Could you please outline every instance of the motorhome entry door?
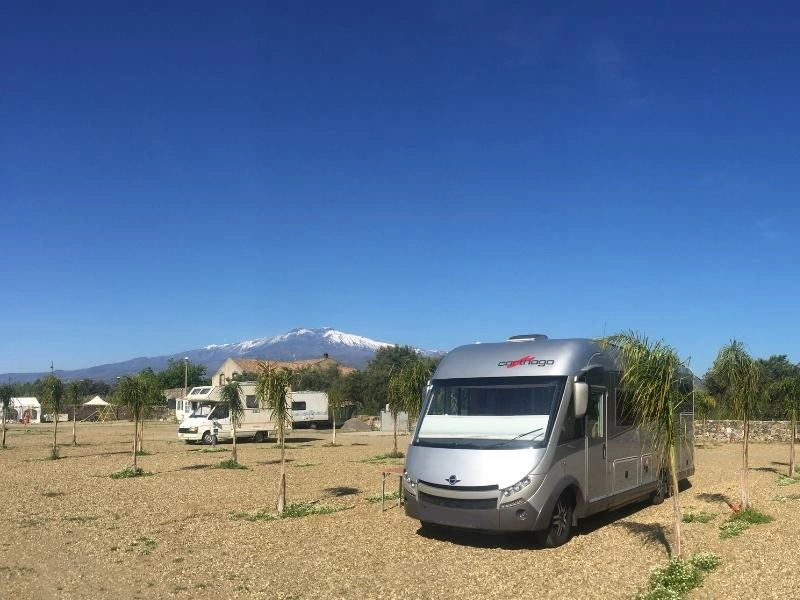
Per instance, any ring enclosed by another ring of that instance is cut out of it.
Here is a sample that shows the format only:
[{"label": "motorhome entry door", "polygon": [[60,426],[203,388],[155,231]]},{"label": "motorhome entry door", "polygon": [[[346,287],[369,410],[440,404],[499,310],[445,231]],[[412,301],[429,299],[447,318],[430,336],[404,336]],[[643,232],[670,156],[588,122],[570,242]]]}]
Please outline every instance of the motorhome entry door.
[{"label": "motorhome entry door", "polygon": [[606,421],[607,403],[607,389],[597,386],[591,386],[586,416],[586,477],[588,492],[587,496],[590,502],[606,497],[608,492],[606,437],[607,433]]}]

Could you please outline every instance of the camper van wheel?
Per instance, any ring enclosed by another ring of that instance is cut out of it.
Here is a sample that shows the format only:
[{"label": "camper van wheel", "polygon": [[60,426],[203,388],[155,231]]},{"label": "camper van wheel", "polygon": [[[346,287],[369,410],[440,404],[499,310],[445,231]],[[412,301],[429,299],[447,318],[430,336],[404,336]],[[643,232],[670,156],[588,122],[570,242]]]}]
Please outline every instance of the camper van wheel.
[{"label": "camper van wheel", "polygon": [[210,431],[205,431],[202,437],[202,443],[206,445],[211,445],[212,443],[212,435]]},{"label": "camper van wheel", "polygon": [[658,505],[664,502],[665,498],[669,497],[669,484],[667,471],[660,471],[657,482],[657,488],[651,495],[651,503],[654,505]]},{"label": "camper van wheel", "polygon": [[559,498],[554,505],[549,525],[546,529],[535,532],[538,542],[545,547],[556,547],[565,543],[571,538],[574,504],[572,497],[568,492],[564,492]]},{"label": "camper van wheel", "polygon": [[265,441],[265,435],[263,431],[257,431],[253,437],[253,441],[256,443],[261,443]]}]

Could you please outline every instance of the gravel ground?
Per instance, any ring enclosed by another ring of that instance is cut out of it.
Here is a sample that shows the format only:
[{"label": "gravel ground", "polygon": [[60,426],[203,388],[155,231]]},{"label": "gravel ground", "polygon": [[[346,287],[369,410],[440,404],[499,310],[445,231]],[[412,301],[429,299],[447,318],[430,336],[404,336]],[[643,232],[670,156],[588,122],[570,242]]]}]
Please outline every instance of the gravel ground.
[{"label": "gravel ground", "polygon": [[[551,550],[537,549],[528,536],[489,536],[440,532],[427,536],[398,507],[381,514],[380,505],[366,499],[380,492],[381,470],[403,461],[362,462],[391,450],[392,436],[370,432],[337,434],[338,447],[326,447],[330,434],[310,431],[294,431],[287,451],[288,501],[313,501],[348,509],[333,514],[258,523],[230,518],[232,514],[274,508],[279,452],[272,443],[239,445],[240,461],[250,469],[238,471],[211,468],[229,455],[229,443],[216,453],[177,441],[175,424],[147,424],[141,465],[153,476],[113,481],[108,475],[128,465],[132,424],[80,424],[79,447],[61,446],[62,460],[46,461],[53,425],[32,426],[27,434],[20,425],[11,425],[7,448],[0,453],[0,598],[185,598],[203,595],[222,598],[510,598],[631,598],[646,582],[649,569],[667,558],[664,536],[669,536],[671,502],[656,507],[640,504],[580,522],[578,534],[565,546]],[[696,449],[697,473],[681,496],[684,509],[715,513],[713,522],[685,524],[684,536],[687,552],[715,551],[724,561],[689,598],[800,598],[798,555],[800,545],[800,499],[778,500],[779,496],[800,495],[800,484],[778,487],[776,474],[785,472],[787,449],[784,445],[751,445],[751,477],[753,504],[776,518],[772,523],[752,527],[738,538],[720,540],[717,527],[730,512],[720,497],[738,498],[739,444]],[[62,426],[61,444],[71,441],[71,426]]]}]

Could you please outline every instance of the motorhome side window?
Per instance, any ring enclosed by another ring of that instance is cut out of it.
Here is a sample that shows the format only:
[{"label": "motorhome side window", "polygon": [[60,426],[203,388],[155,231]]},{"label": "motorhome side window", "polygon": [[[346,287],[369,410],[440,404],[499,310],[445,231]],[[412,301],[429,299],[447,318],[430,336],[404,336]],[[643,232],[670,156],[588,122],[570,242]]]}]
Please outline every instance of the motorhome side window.
[{"label": "motorhome side window", "polygon": [[592,387],[590,393],[586,416],[586,432],[589,437],[596,438],[600,438],[605,437],[605,427],[604,418],[606,393],[604,389]]},{"label": "motorhome side window", "polygon": [[291,405],[291,410],[300,411],[306,410],[306,402],[304,401],[293,401]]},{"label": "motorhome side window", "polygon": [[217,420],[222,419],[228,418],[229,414],[227,408],[220,406],[216,406],[210,416],[210,417]]},{"label": "motorhome side window", "polygon": [[255,395],[246,395],[245,400],[245,404],[246,408],[251,408],[249,409],[258,408],[258,405],[257,400]]}]

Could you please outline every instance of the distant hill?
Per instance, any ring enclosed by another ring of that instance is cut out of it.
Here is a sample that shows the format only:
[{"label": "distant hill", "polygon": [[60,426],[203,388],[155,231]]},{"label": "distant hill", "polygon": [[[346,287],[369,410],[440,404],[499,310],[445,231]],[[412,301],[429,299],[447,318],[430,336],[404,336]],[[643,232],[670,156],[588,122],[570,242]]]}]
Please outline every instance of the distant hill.
[{"label": "distant hill", "polygon": [[[325,354],[348,366],[363,368],[379,348],[395,345],[389,343],[376,341],[362,336],[346,333],[330,328],[298,328],[277,336],[259,338],[231,344],[214,344],[197,349],[162,356],[133,358],[122,362],[105,364],[77,370],[56,370],[56,374],[64,380],[91,379],[112,382],[116,377],[137,372],[149,367],[156,371],[164,369],[170,359],[180,361],[187,356],[192,363],[205,365],[210,376],[228,357],[264,358],[275,360],[301,360],[319,357]],[[12,373],[0,374],[0,379],[22,382],[34,381],[48,372],[33,373]]]}]

